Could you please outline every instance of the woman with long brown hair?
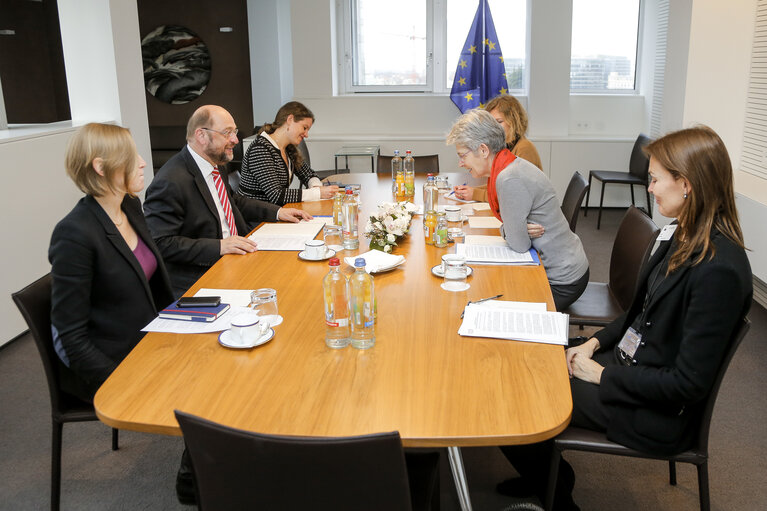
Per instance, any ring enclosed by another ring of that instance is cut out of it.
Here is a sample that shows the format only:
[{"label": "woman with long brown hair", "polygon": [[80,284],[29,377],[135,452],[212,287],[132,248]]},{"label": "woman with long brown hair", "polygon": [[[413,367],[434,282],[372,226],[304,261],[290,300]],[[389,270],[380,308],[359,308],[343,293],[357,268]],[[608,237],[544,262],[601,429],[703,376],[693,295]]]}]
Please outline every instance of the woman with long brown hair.
[{"label": "woman with long brown hair", "polygon": [[[608,439],[644,452],[671,455],[692,447],[699,417],[733,333],[751,305],[752,277],[735,206],[732,169],[727,150],[718,135],[708,127],[700,126],[671,133],[644,148],[650,159],[651,188],[661,215],[677,219],[661,232],[659,247],[643,269],[632,305],[625,313],[580,346],[569,348],[565,354],[572,379],[573,411],[571,425],[607,432]],[[547,472],[549,442],[526,450],[504,446],[504,452],[530,486],[542,496]],[[571,469],[564,460],[560,466],[555,509],[572,509],[571,491],[575,480]],[[507,481],[498,486],[500,492],[510,494],[520,484]]]},{"label": "woman with long brown hair", "polygon": [[[262,127],[257,138],[248,148],[244,156],[240,173],[241,179],[237,193],[244,196],[266,201],[282,206],[289,203],[332,198],[338,190],[338,186],[323,186],[319,178],[302,157],[297,147],[307,135],[314,122],[314,114],[300,102],[293,101],[285,104],[278,111],[273,122]],[[306,188],[304,190],[289,188],[294,174]]]}]

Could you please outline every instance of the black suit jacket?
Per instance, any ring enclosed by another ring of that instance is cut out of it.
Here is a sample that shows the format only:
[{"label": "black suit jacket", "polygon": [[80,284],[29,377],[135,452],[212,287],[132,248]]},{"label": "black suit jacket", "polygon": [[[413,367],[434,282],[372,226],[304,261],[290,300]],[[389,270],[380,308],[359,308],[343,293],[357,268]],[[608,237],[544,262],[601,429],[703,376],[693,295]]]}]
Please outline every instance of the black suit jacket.
[{"label": "black suit jacket", "polygon": [[[744,250],[717,231],[712,231],[712,242],[716,250],[715,256],[693,267],[686,265],[667,276],[651,296],[640,331],[642,339],[634,357],[636,366],[608,365],[602,374],[599,395],[602,402],[609,407],[611,419],[607,431],[607,438],[636,449],[663,454],[674,454],[692,446],[703,399],[707,397],[732,335],[750,307],[752,295],[752,276],[749,263]],[[668,252],[672,241],[660,242],[658,249],[643,270],[636,296],[629,310],[595,335],[600,342],[601,350],[612,350],[641,311],[647,292],[649,274]]]},{"label": "black suit jacket", "polygon": [[139,199],[126,196],[122,204],[123,211],[136,232],[157,258],[157,269],[148,282],[142,268],[114,224],[93,197],[85,196],[65,218],[58,223],[53,232],[49,249],[49,260],[52,265],[52,303],[51,320],[60,337],[71,371],[62,371],[62,388],[82,397],[90,397],[144,335],[140,330],[173,300],[169,278],[160,253],[153,241],[145,222]]},{"label": "black suit jacket", "polygon": [[[147,190],[144,205],[146,221],[168,267],[175,296],[180,296],[220,258],[220,241],[223,235],[215,203],[198,166],[189,151],[185,146],[181,151],[172,157],[157,173]],[[228,182],[227,172],[223,165],[219,170],[226,188],[238,232],[243,237],[257,224],[264,221],[276,221],[279,206],[233,194]]]}]

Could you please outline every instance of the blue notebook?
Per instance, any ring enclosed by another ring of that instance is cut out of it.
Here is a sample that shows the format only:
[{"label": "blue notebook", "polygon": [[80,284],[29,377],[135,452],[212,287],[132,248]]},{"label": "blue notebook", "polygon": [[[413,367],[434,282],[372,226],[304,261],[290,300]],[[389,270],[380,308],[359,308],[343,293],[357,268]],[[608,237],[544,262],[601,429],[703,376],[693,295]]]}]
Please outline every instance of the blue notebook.
[{"label": "blue notebook", "polygon": [[210,322],[216,319],[230,308],[230,304],[226,304],[222,303],[215,307],[177,307],[177,301],[175,301],[159,313],[159,318],[205,322]]}]

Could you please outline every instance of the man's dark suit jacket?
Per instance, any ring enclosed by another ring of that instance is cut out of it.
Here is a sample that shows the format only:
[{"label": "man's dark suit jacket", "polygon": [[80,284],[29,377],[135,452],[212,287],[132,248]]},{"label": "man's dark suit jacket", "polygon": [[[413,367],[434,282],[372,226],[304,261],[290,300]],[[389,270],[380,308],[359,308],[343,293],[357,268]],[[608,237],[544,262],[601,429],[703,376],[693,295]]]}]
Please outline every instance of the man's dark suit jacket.
[{"label": "man's dark suit jacket", "polygon": [[[667,276],[651,296],[640,332],[643,337],[634,357],[637,362],[635,366],[608,365],[602,374],[599,390],[600,399],[609,409],[611,419],[606,433],[609,439],[639,450],[661,454],[675,454],[692,446],[703,400],[707,397],[735,329],[750,308],[752,295],[752,275],[745,251],[716,230],[712,230],[712,242],[716,250],[714,257],[692,267],[685,265]],[[641,311],[647,292],[650,272],[666,255],[673,242],[664,240],[643,270],[637,292],[629,311],[595,334],[600,343],[600,351],[613,349]]]},{"label": "man's dark suit jacket", "polygon": [[98,388],[144,335],[140,330],[173,300],[169,277],[159,252],[146,225],[139,199],[126,196],[122,204],[124,213],[138,235],[150,249],[157,260],[157,269],[148,282],[143,269],[112,221],[92,196],[85,196],[65,218],[58,223],[53,232],[49,249],[49,260],[52,265],[52,302],[51,321],[58,333],[69,362],[69,370],[62,366],[62,388],[83,398],[91,398]]},{"label": "man's dark suit jacket", "polygon": [[[198,167],[188,148],[184,147],[181,151],[172,157],[157,173],[147,190],[144,206],[147,224],[167,264],[175,296],[180,296],[220,258],[220,241],[223,236],[219,217],[214,200]],[[244,236],[257,224],[264,221],[276,221],[279,206],[233,194],[228,182],[226,170],[220,167],[220,172],[227,191],[239,236]]]}]

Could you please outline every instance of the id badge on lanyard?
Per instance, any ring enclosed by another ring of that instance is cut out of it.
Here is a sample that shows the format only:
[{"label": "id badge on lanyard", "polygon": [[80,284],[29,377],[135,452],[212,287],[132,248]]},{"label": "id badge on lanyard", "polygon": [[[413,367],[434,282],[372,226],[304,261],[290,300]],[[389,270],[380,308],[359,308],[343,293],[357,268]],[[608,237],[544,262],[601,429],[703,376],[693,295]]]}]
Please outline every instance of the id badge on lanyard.
[{"label": "id badge on lanyard", "polygon": [[641,342],[642,337],[633,327],[629,327],[625,333],[618,346],[619,348],[628,358],[633,359],[635,353]]}]

